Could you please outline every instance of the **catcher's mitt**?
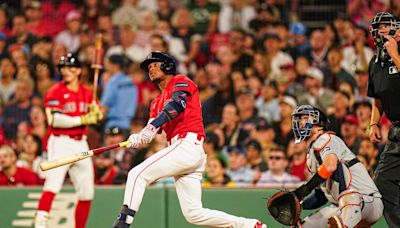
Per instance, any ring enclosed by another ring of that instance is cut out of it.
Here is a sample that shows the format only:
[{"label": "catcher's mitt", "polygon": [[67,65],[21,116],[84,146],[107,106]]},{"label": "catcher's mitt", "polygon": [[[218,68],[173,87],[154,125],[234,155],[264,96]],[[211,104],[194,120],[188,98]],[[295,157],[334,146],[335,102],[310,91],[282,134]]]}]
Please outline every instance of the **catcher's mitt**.
[{"label": "catcher's mitt", "polygon": [[296,195],[292,192],[280,191],[271,197],[268,202],[268,209],[271,215],[276,220],[280,223],[286,225],[290,225],[288,226],[295,225],[299,221],[301,212],[301,207],[300,202]]}]

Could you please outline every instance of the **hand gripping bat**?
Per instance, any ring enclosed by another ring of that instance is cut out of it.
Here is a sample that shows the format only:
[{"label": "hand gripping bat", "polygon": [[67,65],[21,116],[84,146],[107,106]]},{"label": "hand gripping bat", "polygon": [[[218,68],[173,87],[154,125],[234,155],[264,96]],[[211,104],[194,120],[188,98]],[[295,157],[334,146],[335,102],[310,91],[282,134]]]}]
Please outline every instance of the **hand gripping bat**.
[{"label": "hand gripping bat", "polygon": [[40,164],[40,168],[43,172],[44,171],[55,168],[65,165],[73,163],[87,158],[100,153],[113,149],[127,147],[130,143],[129,141],[125,141],[120,143],[91,150],[83,152],[80,152],[73,155],[67,156],[66,157],[50,161],[46,161]]}]

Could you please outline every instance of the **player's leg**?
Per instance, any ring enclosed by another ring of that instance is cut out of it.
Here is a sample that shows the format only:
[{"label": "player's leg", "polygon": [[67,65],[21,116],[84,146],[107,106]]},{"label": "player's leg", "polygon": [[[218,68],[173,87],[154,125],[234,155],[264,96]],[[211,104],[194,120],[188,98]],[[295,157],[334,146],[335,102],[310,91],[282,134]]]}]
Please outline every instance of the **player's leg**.
[{"label": "player's leg", "polygon": [[134,215],[139,209],[145,190],[148,185],[161,178],[168,177],[190,172],[196,169],[203,160],[204,152],[201,151],[200,144],[198,147],[200,148],[192,147],[182,140],[180,140],[170,146],[154,154],[140,164],[130,170],[128,174],[124,197],[123,206],[117,220],[115,221],[114,226],[119,228],[128,227],[132,223]]},{"label": "player's leg", "polygon": [[[78,195],[78,201],[75,210],[75,228],[84,228],[88,218],[90,212],[91,202],[94,196],[94,176],[93,163],[91,158],[80,161],[72,165],[69,171],[69,175]],[[85,140],[81,141],[76,142],[77,147],[77,151],[85,151],[89,149],[87,144]]]},{"label": "player's leg", "polygon": [[317,228],[326,227],[328,223],[328,219],[334,216],[338,215],[339,210],[336,206],[332,205],[329,206],[325,207],[324,207],[318,210],[317,210],[305,218],[303,219],[301,227],[306,228]]},{"label": "player's leg", "polygon": [[400,171],[400,156],[393,154],[387,154],[393,152],[397,153],[400,149],[400,145],[389,141],[386,145],[383,153],[379,162],[376,172],[376,176],[375,181],[380,193],[382,194],[382,199],[384,206],[384,211],[383,213],[386,221],[390,227],[398,227],[398,224],[400,224],[400,194],[399,187],[400,177],[398,174]]},{"label": "player's leg", "polygon": [[[58,168],[46,171],[45,176],[45,181],[42,194],[38,205],[37,212],[35,220],[35,228],[46,228],[50,210],[55,196],[61,189],[67,172],[70,166],[71,165],[66,165]],[[51,136],[49,139],[48,148],[48,160],[52,160],[61,157],[65,153],[64,148],[65,141],[63,139]],[[58,151],[56,150],[58,147]]]},{"label": "player's leg", "polygon": [[383,212],[383,204],[381,198],[376,198],[372,196],[363,196],[364,200],[364,206],[361,213],[362,213],[362,219],[364,223],[371,225],[375,224],[382,216]]},{"label": "player's leg", "polygon": [[249,219],[228,214],[220,211],[203,208],[201,200],[201,185],[202,173],[205,167],[205,154],[204,157],[204,162],[192,173],[175,177],[175,182],[177,194],[182,212],[186,220],[190,223],[201,226],[214,227],[248,228],[266,228],[266,226],[255,219]]}]

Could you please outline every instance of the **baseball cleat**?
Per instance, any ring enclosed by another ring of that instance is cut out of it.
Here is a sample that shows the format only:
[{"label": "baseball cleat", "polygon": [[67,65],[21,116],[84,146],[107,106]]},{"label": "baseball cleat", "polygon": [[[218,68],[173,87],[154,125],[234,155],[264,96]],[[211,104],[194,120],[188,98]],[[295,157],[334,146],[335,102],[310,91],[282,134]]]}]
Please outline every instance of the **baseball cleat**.
[{"label": "baseball cleat", "polygon": [[262,223],[259,221],[258,220],[254,227],[255,228],[267,228],[267,225]]},{"label": "baseball cleat", "polygon": [[47,211],[43,211],[39,210],[36,214],[34,226],[36,228],[46,228],[48,227],[47,224],[49,217],[49,213]]}]

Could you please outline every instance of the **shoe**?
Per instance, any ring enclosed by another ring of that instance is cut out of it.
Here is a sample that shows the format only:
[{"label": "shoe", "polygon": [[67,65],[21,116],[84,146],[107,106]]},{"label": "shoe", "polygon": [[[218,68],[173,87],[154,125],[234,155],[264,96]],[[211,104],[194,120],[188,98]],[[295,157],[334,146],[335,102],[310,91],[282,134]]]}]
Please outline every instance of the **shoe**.
[{"label": "shoe", "polygon": [[49,213],[47,211],[43,211],[39,210],[36,214],[34,225],[35,228],[46,228],[48,227],[47,224],[49,217]]},{"label": "shoe", "polygon": [[336,216],[333,216],[328,219],[328,227],[331,228],[347,228],[343,223],[340,217]]},{"label": "shoe", "polygon": [[267,228],[267,225],[262,223],[259,221],[258,220],[254,227],[255,228]]}]

